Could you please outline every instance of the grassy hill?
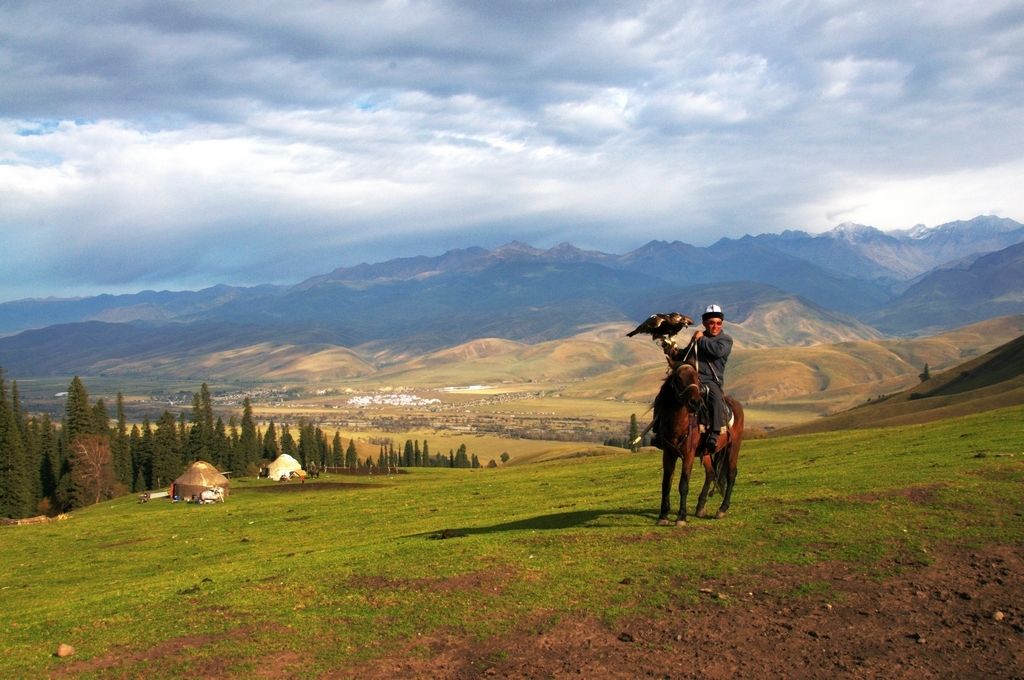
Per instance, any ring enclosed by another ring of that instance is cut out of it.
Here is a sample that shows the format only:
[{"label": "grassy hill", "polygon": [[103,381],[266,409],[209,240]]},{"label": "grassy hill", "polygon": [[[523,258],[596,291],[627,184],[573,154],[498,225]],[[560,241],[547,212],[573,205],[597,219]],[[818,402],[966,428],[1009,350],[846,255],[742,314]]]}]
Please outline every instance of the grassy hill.
[{"label": "grassy hill", "polygon": [[[786,429],[786,433],[820,432],[831,430],[922,423],[1024,403],[1024,335],[1015,339],[981,356],[933,376],[928,380],[873,402],[862,405],[856,408]],[[1024,433],[1020,423],[1007,423],[1009,427]]]},{"label": "grassy hill", "polygon": [[[429,660],[445,639],[488,650],[462,671],[483,675],[489,667],[516,672],[510,646],[586,619],[615,634],[653,620],[687,631],[690,612],[716,588],[728,591],[716,600],[723,613],[746,608],[747,597],[724,584],[756,581],[759,575],[840,564],[847,579],[862,573],[870,580],[928,563],[944,544],[1019,545],[1024,539],[1020,430],[1004,426],[1024,419],[1024,406],[1017,407],[925,425],[757,440],[747,443],[731,514],[725,520],[693,521],[685,529],[654,527],[661,457],[653,453],[605,455],[491,470],[422,470],[340,486],[338,477],[300,485],[248,480],[237,482],[226,504],[203,506],[121,498],[76,512],[67,521],[0,528],[0,546],[7,566],[0,574],[5,616],[0,677],[357,676],[384,657],[398,654],[410,662]],[[830,585],[811,576],[780,595],[783,606],[845,607]],[[65,660],[53,656],[58,643],[72,644],[78,652]]]}]

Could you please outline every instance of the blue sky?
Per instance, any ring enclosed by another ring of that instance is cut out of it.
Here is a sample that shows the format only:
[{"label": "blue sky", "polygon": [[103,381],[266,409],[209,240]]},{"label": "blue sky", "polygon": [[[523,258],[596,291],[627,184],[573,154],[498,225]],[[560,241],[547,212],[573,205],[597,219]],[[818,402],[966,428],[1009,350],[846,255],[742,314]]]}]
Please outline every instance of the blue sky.
[{"label": "blue sky", "polygon": [[567,241],[581,247],[621,254],[655,238],[707,245],[720,237],[796,229],[819,233],[848,220],[888,230],[994,214],[1024,221],[1024,6],[1019,2],[627,2],[394,1],[230,3],[6,0],[0,14],[0,300],[229,284],[290,283],[343,266],[475,245],[493,247],[516,239],[543,248]]}]

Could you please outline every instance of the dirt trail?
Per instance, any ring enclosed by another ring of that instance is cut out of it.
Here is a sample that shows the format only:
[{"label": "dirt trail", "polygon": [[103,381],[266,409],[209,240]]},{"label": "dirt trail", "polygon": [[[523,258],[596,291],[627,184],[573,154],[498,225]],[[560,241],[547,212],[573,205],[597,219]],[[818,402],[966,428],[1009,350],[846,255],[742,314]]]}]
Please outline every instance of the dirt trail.
[{"label": "dirt trail", "polygon": [[[932,556],[930,563],[893,563],[898,575],[878,581],[834,563],[778,569],[733,583],[708,582],[702,590],[703,600],[695,606],[667,607],[660,618],[633,621],[611,630],[594,619],[565,620],[540,632],[527,630],[474,644],[455,636],[424,637],[408,644],[406,649],[362,667],[329,673],[330,678],[563,678],[574,677],[617,678],[982,678],[1024,679],[1024,547],[995,546],[982,549],[947,549]],[[810,585],[813,594],[793,596]]]}]

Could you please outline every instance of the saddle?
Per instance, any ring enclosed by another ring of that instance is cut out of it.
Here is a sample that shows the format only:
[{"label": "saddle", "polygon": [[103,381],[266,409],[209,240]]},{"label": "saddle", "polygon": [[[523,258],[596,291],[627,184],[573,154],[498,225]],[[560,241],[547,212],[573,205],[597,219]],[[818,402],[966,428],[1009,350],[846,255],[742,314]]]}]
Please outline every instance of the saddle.
[{"label": "saddle", "polygon": [[[709,398],[709,390],[706,384],[702,383],[700,387],[702,401],[704,408],[699,411],[699,429],[702,434],[709,429],[710,423],[710,415],[712,408]],[[734,425],[735,420],[733,411],[728,402],[723,397],[723,406],[725,410],[725,420],[726,424],[720,429],[720,434],[724,434],[726,430]]]}]

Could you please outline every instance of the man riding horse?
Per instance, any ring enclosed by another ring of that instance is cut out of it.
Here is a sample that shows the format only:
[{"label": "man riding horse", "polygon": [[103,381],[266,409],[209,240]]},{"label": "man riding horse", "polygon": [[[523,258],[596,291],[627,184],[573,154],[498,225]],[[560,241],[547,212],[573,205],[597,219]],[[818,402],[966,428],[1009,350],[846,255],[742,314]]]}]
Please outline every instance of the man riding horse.
[{"label": "man riding horse", "polygon": [[[723,392],[725,366],[733,347],[733,339],[723,331],[724,315],[720,306],[716,304],[709,304],[701,316],[704,329],[695,331],[692,337],[691,343],[696,352],[696,363],[701,384],[707,387],[708,393],[707,400],[710,412],[710,421],[707,434],[702,447],[701,455],[712,455],[717,448],[719,436],[728,421]],[[666,341],[661,344],[668,358],[674,361],[684,359],[688,350],[678,348],[674,342]]]}]

